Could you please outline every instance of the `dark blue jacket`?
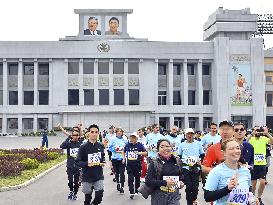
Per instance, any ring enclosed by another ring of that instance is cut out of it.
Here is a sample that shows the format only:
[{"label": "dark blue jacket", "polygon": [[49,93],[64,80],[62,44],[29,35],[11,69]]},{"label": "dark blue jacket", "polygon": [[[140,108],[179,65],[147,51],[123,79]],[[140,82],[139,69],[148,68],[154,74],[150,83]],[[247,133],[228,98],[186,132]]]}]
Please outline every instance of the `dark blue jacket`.
[{"label": "dark blue jacket", "polygon": [[245,141],[244,141],[242,145],[241,146],[241,156],[239,161],[244,164],[247,163],[249,164],[247,165],[253,166],[254,164],[254,150],[253,146],[249,143]]},{"label": "dark blue jacket", "polygon": [[124,150],[127,161],[127,165],[132,165],[136,164],[141,163],[141,155],[138,155],[138,156],[137,160],[128,160],[128,153],[133,152],[146,152],[146,150],[143,144],[139,142],[135,143],[137,144],[127,143],[125,146]]}]

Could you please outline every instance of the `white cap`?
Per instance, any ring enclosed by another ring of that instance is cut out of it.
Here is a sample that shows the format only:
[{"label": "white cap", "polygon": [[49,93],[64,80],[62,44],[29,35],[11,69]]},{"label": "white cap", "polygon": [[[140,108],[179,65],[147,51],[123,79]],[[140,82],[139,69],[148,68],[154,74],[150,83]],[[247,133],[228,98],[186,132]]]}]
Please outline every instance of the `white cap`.
[{"label": "white cap", "polygon": [[133,135],[137,137],[138,139],[138,136],[136,132],[134,132],[129,135]]},{"label": "white cap", "polygon": [[195,133],[193,129],[191,128],[187,128],[184,130],[185,134],[191,133]]}]

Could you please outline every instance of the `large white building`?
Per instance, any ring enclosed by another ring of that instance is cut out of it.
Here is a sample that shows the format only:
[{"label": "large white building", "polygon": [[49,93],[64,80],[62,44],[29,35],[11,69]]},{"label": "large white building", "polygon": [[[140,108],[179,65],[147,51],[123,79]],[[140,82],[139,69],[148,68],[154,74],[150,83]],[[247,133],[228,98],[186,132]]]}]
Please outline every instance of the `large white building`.
[{"label": "large white building", "polygon": [[[204,42],[156,42],[130,37],[127,31],[127,16],[133,10],[90,10],[86,9],[74,10],[79,16],[79,32],[77,36],[68,36],[58,41],[22,41],[0,41],[0,133],[21,132],[40,129],[46,126],[50,129],[60,122],[65,126],[72,126],[81,121],[86,126],[96,122],[102,129],[107,129],[110,124],[121,126],[128,131],[134,131],[138,128],[154,123],[158,123],[167,128],[174,124],[182,128],[192,127],[199,131],[207,127],[211,121],[218,122],[224,119],[229,119],[246,122],[250,127],[254,124],[265,124],[266,118],[264,64],[264,53],[262,39],[252,38],[252,34],[257,30],[257,16],[250,13],[250,9],[234,10],[225,10],[219,7],[208,19],[203,28],[204,32]],[[98,30],[93,33],[88,27],[94,20]],[[109,30],[114,23],[118,27],[116,32]]]}]

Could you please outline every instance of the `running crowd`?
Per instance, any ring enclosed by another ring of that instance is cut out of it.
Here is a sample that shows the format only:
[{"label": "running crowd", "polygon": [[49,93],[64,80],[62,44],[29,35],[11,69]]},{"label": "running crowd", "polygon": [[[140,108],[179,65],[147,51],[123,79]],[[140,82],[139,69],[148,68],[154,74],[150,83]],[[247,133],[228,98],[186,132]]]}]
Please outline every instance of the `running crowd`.
[{"label": "running crowd", "polygon": [[267,127],[256,126],[247,134],[245,125],[241,123],[235,123],[226,120],[219,123],[219,131],[217,124],[211,123],[209,132],[205,134],[200,132],[195,132],[191,127],[181,131],[174,125],[169,132],[161,130],[158,124],[143,128],[127,136],[122,128],[117,128],[113,125],[109,127],[109,131],[100,132],[99,127],[94,124],[85,129],[79,124],[73,128],[71,133],[63,129],[61,124],[57,125],[68,138],[59,146],[67,151],[67,171],[69,192],[68,200],[76,200],[80,184],[85,197],[83,205],[97,205],[102,202],[104,190],[104,179],[103,168],[106,163],[106,152],[109,157],[111,172],[118,193],[124,194],[125,174],[125,169],[128,176],[129,197],[133,199],[139,193],[145,198],[151,200],[151,205],[179,205],[181,197],[180,189],[185,188],[186,197],[185,204],[190,205],[198,205],[197,197],[199,192],[199,183],[201,183],[205,201],[215,205],[263,205],[262,196],[267,181],[266,177],[270,163],[270,152],[273,139]]}]

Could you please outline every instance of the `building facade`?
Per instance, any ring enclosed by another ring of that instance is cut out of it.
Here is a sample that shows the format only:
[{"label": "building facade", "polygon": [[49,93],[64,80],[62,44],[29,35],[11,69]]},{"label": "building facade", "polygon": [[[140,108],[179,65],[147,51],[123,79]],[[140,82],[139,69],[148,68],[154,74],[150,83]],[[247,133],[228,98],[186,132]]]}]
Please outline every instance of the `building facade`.
[{"label": "building facade", "polygon": [[26,42],[16,41],[9,42],[5,41],[0,42],[0,133],[24,132],[32,130],[36,131],[45,127],[51,129],[60,122],[65,126],[72,126],[79,122],[83,123],[86,127],[92,123],[98,124],[102,129],[107,129],[112,124],[123,127],[128,132],[134,131],[138,128],[155,123],[159,123],[167,129],[174,124],[182,128],[191,127],[200,130],[206,129],[211,121],[218,122],[225,119],[245,122],[250,127],[254,124],[266,124],[264,60],[263,40],[250,37],[257,29],[257,16],[250,13],[250,9],[234,10],[226,10],[219,8],[210,16],[204,26],[204,42],[156,42],[130,37],[127,31],[127,14],[131,14],[133,10],[90,10],[86,9],[74,10],[79,16],[79,32],[77,36],[68,36],[57,41]]}]

